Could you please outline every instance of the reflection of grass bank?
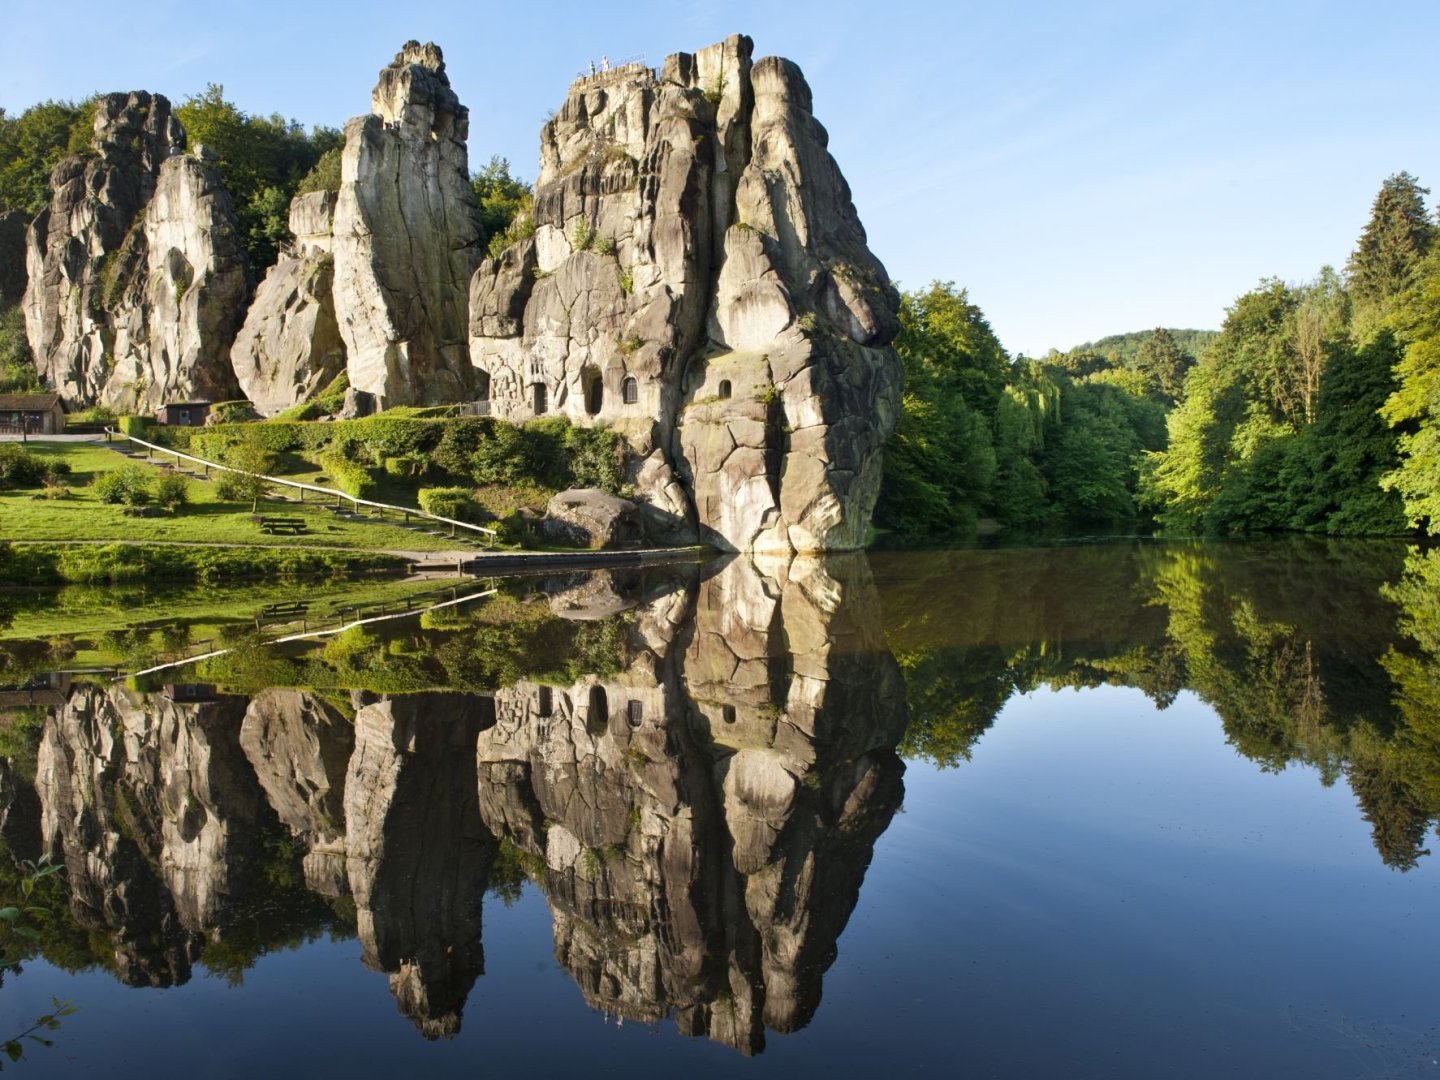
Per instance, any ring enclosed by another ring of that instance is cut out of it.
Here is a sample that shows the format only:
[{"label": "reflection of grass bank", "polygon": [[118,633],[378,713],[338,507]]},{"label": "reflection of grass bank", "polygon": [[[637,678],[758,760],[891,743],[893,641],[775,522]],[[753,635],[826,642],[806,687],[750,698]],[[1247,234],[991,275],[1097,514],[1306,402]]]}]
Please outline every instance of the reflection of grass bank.
[{"label": "reflection of grass bank", "polygon": [[33,585],[91,584],[121,584],[149,580],[204,583],[208,584],[249,579],[296,580],[404,569],[405,560],[395,556],[359,551],[336,551],[319,548],[174,546],[135,544],[64,544],[42,543],[13,545],[0,542],[0,581]]},{"label": "reflection of grass bank", "polygon": [[[252,517],[250,503],[222,502],[216,496],[214,482],[191,478],[188,482],[188,503],[176,512],[143,517],[126,515],[124,506],[101,503],[92,485],[96,476],[137,463],[156,479],[167,472],[138,459],[128,458],[100,444],[31,442],[27,447],[42,457],[68,463],[67,496],[49,499],[36,490],[0,491],[0,540],[128,540],[275,546],[278,539],[264,532]],[[303,541],[308,546],[427,551],[447,550],[467,546],[467,540],[405,528],[396,522],[364,517],[340,517],[318,503],[289,501],[283,503],[262,500],[259,511],[306,519]],[[296,541],[281,541],[286,548]]]}]

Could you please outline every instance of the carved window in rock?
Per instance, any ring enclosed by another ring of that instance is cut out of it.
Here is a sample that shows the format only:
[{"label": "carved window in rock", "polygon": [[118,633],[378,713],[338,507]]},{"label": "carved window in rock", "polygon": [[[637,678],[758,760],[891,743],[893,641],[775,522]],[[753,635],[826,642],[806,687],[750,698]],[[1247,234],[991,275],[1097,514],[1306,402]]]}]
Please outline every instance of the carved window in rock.
[{"label": "carved window in rock", "polygon": [[730,380],[726,379],[720,381],[718,388],[718,397],[723,400],[731,398],[732,394],[732,385]]},{"label": "carved window in rock", "polygon": [[627,376],[624,380],[622,386],[622,399],[624,404],[630,405],[637,404],[639,399],[638,380],[632,376]]},{"label": "carved window in rock", "polygon": [[627,722],[631,728],[638,728],[643,724],[644,716],[644,707],[641,701],[632,699],[627,702]]},{"label": "carved window in rock", "polygon": [[736,708],[732,705],[724,705],[722,708],[722,718],[724,723],[729,724],[734,724],[737,719],[737,715]]},{"label": "carved window in rock", "polygon": [[592,686],[589,692],[588,711],[586,727],[588,732],[591,736],[597,737],[604,734],[608,727],[609,716],[608,709],[608,699],[605,689],[598,684]]},{"label": "carved window in rock", "polygon": [[553,707],[553,699],[551,687],[546,686],[542,686],[538,688],[537,702],[537,712],[540,717],[547,718],[552,715]]},{"label": "carved window in rock", "polygon": [[548,396],[545,384],[538,382],[533,385],[533,411],[535,415],[540,415],[545,413],[548,408]]},{"label": "carved window in rock", "polygon": [[491,378],[489,372],[478,367],[475,371],[475,400],[480,401],[489,401],[491,396]]}]

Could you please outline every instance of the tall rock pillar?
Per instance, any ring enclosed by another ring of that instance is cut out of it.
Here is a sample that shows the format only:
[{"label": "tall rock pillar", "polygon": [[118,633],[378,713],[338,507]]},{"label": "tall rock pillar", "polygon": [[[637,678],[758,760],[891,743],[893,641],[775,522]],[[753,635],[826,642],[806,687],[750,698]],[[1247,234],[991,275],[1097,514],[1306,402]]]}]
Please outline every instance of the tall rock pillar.
[{"label": "tall rock pillar", "polygon": [[379,406],[460,401],[469,397],[471,384],[467,308],[469,280],[479,261],[479,228],[467,159],[468,112],[450,88],[440,47],[410,41],[383,72],[372,94],[372,114],[347,123],[341,185],[334,217],[334,298],[352,387],[375,396]]}]

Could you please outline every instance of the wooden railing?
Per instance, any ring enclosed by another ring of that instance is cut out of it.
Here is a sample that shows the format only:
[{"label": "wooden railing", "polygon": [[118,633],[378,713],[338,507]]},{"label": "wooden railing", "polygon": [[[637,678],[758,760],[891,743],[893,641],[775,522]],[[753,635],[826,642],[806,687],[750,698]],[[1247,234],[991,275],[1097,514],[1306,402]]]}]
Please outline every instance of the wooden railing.
[{"label": "wooden railing", "polygon": [[448,518],[415,508],[396,506],[353,496],[340,490],[262,474],[252,473],[197,457],[106,427],[107,442],[112,435],[146,448],[147,453],[158,452],[171,455],[178,459],[191,462],[204,468],[207,472],[212,469],[244,475],[256,476],[270,484],[311,492],[335,498],[337,507],[345,500],[358,509],[363,506],[379,509],[382,519],[385,510],[405,515],[406,522],[412,516],[449,525],[453,529],[460,528],[485,535],[491,547],[498,536],[496,530],[470,523]]}]

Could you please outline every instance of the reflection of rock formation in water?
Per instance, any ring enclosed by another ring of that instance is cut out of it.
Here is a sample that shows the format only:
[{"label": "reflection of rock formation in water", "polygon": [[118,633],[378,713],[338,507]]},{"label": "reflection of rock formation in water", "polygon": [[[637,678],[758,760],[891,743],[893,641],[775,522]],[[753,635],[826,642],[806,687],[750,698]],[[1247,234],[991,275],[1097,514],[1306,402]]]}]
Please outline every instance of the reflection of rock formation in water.
[{"label": "reflection of rock formation in water", "polygon": [[262,692],[251,701],[240,730],[239,740],[273,809],[287,828],[307,845],[304,866],[306,884],[312,891],[332,898],[346,892],[344,838],[344,779],[354,742],[353,727],[333,706],[313,695],[293,690],[272,689]]},{"label": "reflection of rock formation in water", "polygon": [[820,983],[856,899],[873,844],[900,802],[902,766],[892,750],[904,727],[903,695],[894,661],[884,650],[873,592],[863,558],[842,561],[778,563],[769,578],[755,564],[737,560],[704,584],[688,644],[676,638],[681,620],[649,609],[644,642],[627,669],[607,679],[587,678],[565,688],[524,683],[497,694],[495,727],[480,737],[481,809],[491,829],[544,863],[544,887],[552,907],[557,958],[571,971],[592,1007],[651,1022],[674,1010],[681,1029],[753,1053],[762,1048],[764,1026],[783,1033],[805,1026],[819,1001]]},{"label": "reflection of rock formation in water", "polygon": [[387,972],[400,1008],[428,1038],[452,1035],[459,1031],[461,1010],[474,980],[482,973],[481,906],[496,848],[495,840],[479,821],[473,749],[480,731],[494,716],[487,699],[463,695],[417,695],[363,705],[355,718],[355,745],[345,782],[346,858],[366,964]]},{"label": "reflection of rock formation in water", "polygon": [[[793,1031],[809,1021],[878,836],[899,804],[901,765],[893,750],[905,722],[897,669],[884,646],[864,558],[767,566],[735,561],[696,589],[700,570],[606,574],[541,582],[551,612],[597,624],[580,635],[539,635],[524,640],[567,642],[565,655],[519,655],[549,676],[519,680],[491,695],[433,692],[381,698],[356,690],[349,703],[302,690],[268,689],[248,700],[192,686],[149,695],[118,689],[76,688],[52,710],[41,739],[31,830],[65,858],[76,920],[111,937],[120,977],[137,985],[185,982],[196,960],[232,978],[263,952],[327,924],[349,894],[366,965],[386,973],[400,1008],[427,1038],[454,1035],[473,982],[483,971],[482,904],[502,838],[545,891],[552,911],[556,954],[594,1008],[652,1021],[674,1012],[681,1030],[756,1053],[766,1030]],[[439,625],[434,649],[486,651],[503,625],[483,619]],[[0,823],[22,851],[25,791],[0,769]],[[509,608],[522,628],[549,617],[535,604]]]},{"label": "reflection of rock formation in water", "polygon": [[187,979],[201,931],[215,925],[226,901],[240,885],[232,877],[260,803],[236,738],[244,699],[230,697],[187,703],[129,694],[126,690],[78,690],[47,722],[37,759],[36,784],[42,807],[42,833],[47,844],[63,853],[75,916],[83,926],[111,932],[119,977],[133,984],[169,985]]}]

